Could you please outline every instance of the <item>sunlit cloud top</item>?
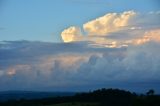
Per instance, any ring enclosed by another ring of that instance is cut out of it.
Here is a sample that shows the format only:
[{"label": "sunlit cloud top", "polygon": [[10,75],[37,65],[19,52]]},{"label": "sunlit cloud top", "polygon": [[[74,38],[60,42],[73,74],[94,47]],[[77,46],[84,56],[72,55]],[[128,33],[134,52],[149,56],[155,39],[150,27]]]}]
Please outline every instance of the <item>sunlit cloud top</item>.
[{"label": "sunlit cloud top", "polygon": [[[126,11],[122,13],[108,13],[105,15],[94,20],[92,20],[84,24],[83,23],[83,28],[81,31],[80,27],[76,26],[73,26],[66,29],[61,33],[62,39],[65,42],[85,41],[91,41],[96,45],[110,47],[118,47],[132,45],[136,45],[141,44],[147,42],[151,40],[154,40],[159,41],[156,39],[159,39],[159,35],[160,25],[157,23],[160,23],[159,20],[160,16],[159,12],[154,12],[150,13],[142,14],[138,12],[132,11]],[[117,37],[120,36],[119,38]]]}]

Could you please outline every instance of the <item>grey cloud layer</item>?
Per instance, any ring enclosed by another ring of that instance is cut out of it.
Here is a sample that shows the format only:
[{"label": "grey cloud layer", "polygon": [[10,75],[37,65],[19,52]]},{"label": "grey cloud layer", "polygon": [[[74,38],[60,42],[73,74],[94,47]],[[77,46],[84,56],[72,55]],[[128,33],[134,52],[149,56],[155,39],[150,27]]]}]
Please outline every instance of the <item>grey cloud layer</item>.
[{"label": "grey cloud layer", "polygon": [[14,42],[4,42],[0,44],[0,84],[1,86],[0,90],[14,89],[25,89],[36,90],[34,89],[43,90],[67,90],[82,89],[86,89],[90,87],[124,87],[126,88],[131,86],[136,88],[136,86],[142,87],[146,86],[150,87],[151,86],[156,89],[160,88],[159,84],[160,82],[160,57],[159,53],[160,49],[160,43],[151,41],[142,45],[125,47],[121,48],[99,48],[92,46],[92,42],[87,42],[67,43],[52,43],[38,42],[20,41]]}]

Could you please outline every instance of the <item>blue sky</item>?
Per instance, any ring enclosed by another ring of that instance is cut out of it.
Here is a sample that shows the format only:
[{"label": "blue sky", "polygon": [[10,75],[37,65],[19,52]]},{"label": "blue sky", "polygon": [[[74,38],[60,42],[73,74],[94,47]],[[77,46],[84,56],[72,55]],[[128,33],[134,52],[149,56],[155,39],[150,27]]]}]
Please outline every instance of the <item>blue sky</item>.
[{"label": "blue sky", "polygon": [[66,28],[70,26],[82,26],[84,22],[85,23],[100,16],[104,15],[110,12],[121,12],[131,10],[137,11],[143,13],[144,13],[152,11],[159,11],[160,9],[159,4],[160,4],[159,0],[120,0],[116,1],[110,0],[1,0],[0,3],[0,40],[13,40],[11,41],[18,40],[27,40],[38,41],[57,42],[61,42],[61,38],[60,35],[62,31]]}]

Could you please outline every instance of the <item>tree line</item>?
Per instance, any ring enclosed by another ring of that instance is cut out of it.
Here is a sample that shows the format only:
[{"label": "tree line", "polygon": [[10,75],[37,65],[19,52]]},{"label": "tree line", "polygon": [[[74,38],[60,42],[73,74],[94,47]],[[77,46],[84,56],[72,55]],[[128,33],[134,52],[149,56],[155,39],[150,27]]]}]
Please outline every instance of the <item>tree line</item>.
[{"label": "tree line", "polygon": [[10,100],[6,102],[0,103],[0,106],[43,106],[55,104],[66,103],[98,103],[98,105],[96,106],[160,106],[160,95],[156,95],[154,91],[152,89],[147,92],[145,93],[147,94],[137,94],[133,92],[118,89],[114,89],[110,88],[111,89],[101,88],[103,89],[94,90],[96,91],[82,93],[78,93],[73,96],[55,97],[51,97],[42,99],[24,100],[26,99],[14,100]]}]

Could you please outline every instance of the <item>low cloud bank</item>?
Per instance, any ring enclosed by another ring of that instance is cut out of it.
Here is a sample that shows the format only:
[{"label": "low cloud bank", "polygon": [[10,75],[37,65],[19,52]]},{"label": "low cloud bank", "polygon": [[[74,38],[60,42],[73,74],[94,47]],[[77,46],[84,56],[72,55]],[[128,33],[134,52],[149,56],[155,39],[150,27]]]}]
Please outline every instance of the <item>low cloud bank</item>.
[{"label": "low cloud bank", "polygon": [[29,89],[32,90],[70,90],[84,90],[90,89],[90,87],[96,88],[101,87],[112,87],[135,88],[134,90],[138,87],[146,89],[153,86],[156,90],[160,88],[159,84],[160,82],[160,71],[159,73],[160,65],[160,57],[159,53],[160,49],[160,42],[150,41],[140,45],[134,45],[126,47],[116,48],[98,48],[93,46],[91,42],[64,43],[58,43],[60,44],[52,43],[36,42],[21,41],[13,42],[4,42],[0,44],[0,83],[1,87],[0,90],[22,89],[23,90]]}]

